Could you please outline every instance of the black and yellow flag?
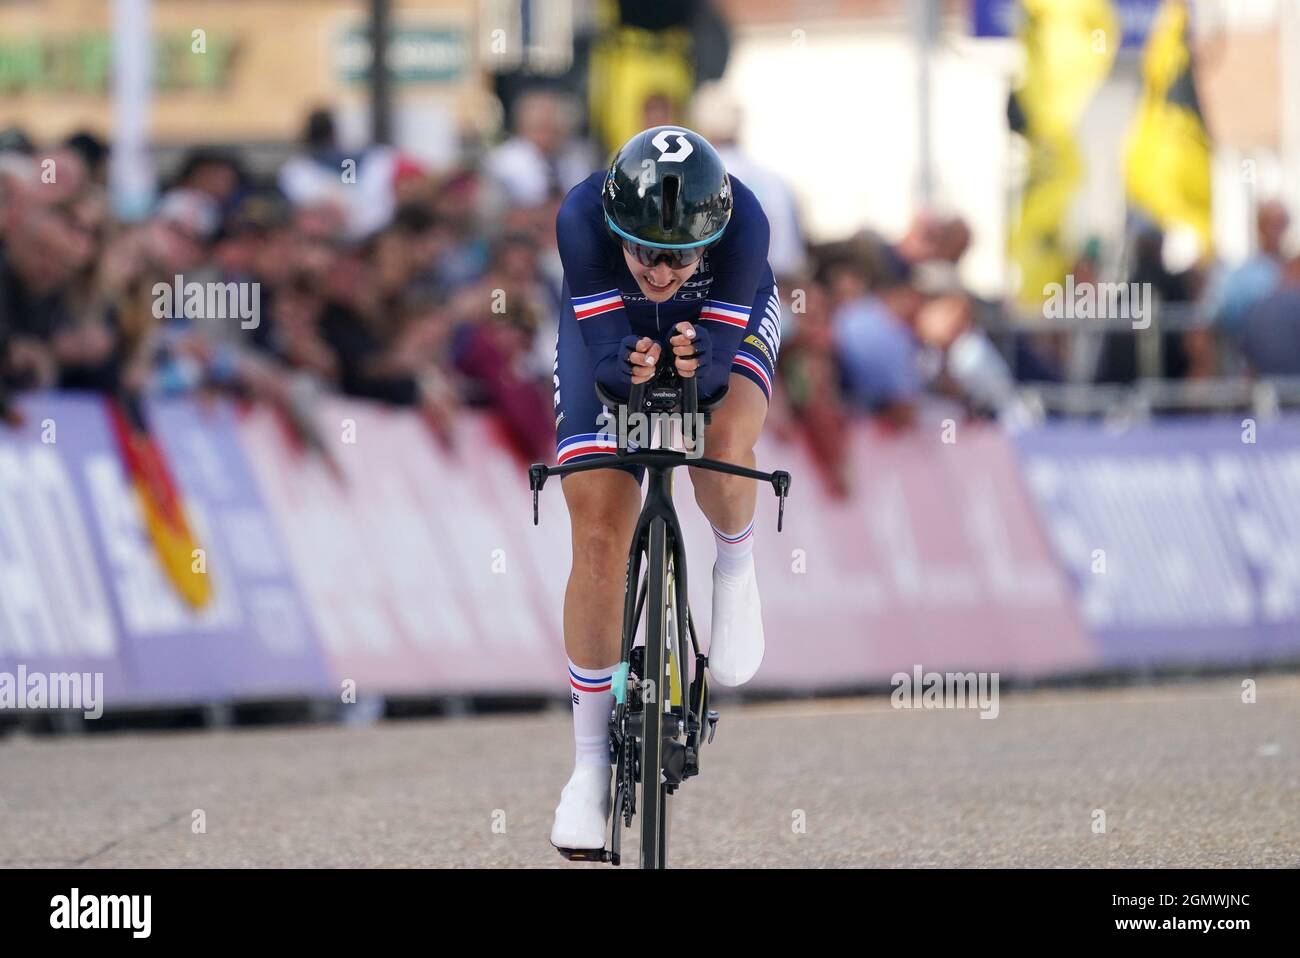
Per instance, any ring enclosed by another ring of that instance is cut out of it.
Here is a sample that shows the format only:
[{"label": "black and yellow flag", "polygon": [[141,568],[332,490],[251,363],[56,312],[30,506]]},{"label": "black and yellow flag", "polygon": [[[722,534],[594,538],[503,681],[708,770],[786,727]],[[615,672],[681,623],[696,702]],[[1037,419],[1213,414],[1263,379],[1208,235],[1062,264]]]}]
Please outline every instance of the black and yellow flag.
[{"label": "black and yellow flag", "polygon": [[694,86],[694,74],[690,56],[690,35],[682,28],[654,32],[632,27],[619,27],[596,43],[591,52],[590,107],[593,131],[611,153],[637,133],[646,128],[645,104],[653,96],[663,97],[680,109],[689,101]]},{"label": "black and yellow flag", "polygon": [[1028,176],[1010,238],[1010,256],[1020,272],[1020,299],[1027,304],[1041,304],[1046,286],[1061,281],[1073,262],[1063,238],[1067,214],[1083,179],[1084,165],[1076,139],[1076,129],[1093,95],[1109,73],[1121,38],[1119,23],[1109,0],[1021,0],[1022,23],[1020,37],[1026,57],[1023,79],[1013,96],[1013,125],[1028,141]]},{"label": "black and yellow flag", "polygon": [[1188,42],[1189,18],[1186,0],[1166,0],[1158,12],[1144,52],[1143,67],[1144,89],[1141,104],[1129,133],[1125,153],[1125,176],[1129,202],[1164,227],[1179,225],[1193,229],[1201,239],[1203,254],[1212,252],[1211,187],[1211,145],[1197,95],[1191,53]]}]

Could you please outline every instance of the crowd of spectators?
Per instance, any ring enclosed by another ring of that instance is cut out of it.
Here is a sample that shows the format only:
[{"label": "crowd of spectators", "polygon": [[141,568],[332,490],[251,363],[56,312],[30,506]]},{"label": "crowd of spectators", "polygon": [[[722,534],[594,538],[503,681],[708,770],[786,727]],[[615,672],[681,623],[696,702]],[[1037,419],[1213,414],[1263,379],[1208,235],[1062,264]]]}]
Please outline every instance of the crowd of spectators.
[{"label": "crowd of spectators", "polygon": [[[113,218],[106,182],[107,145],[85,132],[58,144],[33,144],[17,129],[0,134],[0,395],[49,387],[151,395],[216,390],[289,408],[324,389],[416,408],[447,443],[456,411],[469,405],[493,410],[520,456],[545,459],[552,451],[551,374],[562,282],[554,235],[555,211],[568,188],[602,162],[578,131],[579,114],[565,97],[539,89],[514,102],[509,135],[455,169],[434,171],[392,148],[344,149],[327,110],[308,116],[296,152],[274,170],[252,174],[236,151],[201,147],[180,159],[148,218],[128,224]],[[719,146],[728,166],[758,193],[771,222],[771,260],[782,292],[784,332],[773,428],[809,441],[833,489],[848,489],[839,453],[844,419],[871,414],[887,430],[908,429],[928,403],[948,404],[960,413],[1021,420],[1017,381],[1075,379],[1060,335],[990,338],[985,319],[1001,309],[963,290],[958,271],[972,234],[961,217],[922,211],[900,238],[864,231],[841,242],[810,246],[801,231],[794,191],[777,172],[751,160],[738,144],[740,110],[719,86],[701,89],[691,114],[664,118],[692,124]],[[1193,304],[1208,321],[1197,329],[1166,334],[1165,375],[1191,377],[1235,372],[1226,354],[1262,374],[1300,374],[1300,263],[1283,255],[1288,214],[1274,202],[1260,207],[1257,249],[1247,261],[1225,269],[1172,272],[1164,266],[1158,232],[1138,233],[1129,279],[1151,283],[1162,303]],[[184,281],[256,289],[254,322],[204,314],[202,309],[159,310],[158,284],[171,285]],[[1134,380],[1133,336],[1108,336],[1090,378],[1101,381]],[[1096,249],[1086,251],[1074,268],[1080,282],[1097,275]]]},{"label": "crowd of spectators", "polygon": [[[202,148],[184,157],[148,218],[129,225],[113,219],[107,195],[104,145],[84,134],[52,148],[40,148],[11,133],[0,145],[0,384],[7,393],[38,388],[88,389],[136,395],[215,390],[289,407],[303,396],[302,383],[417,408],[448,442],[452,415],[467,404],[496,409],[511,442],[523,456],[543,458],[551,447],[550,376],[560,285],[552,224],[563,181],[536,194],[534,203],[512,203],[487,172],[493,161],[436,174],[388,147],[346,152],[337,144],[330,114],[320,110],[307,120],[300,150],[269,177],[252,177],[236,153]],[[251,314],[238,316],[170,293],[178,285],[239,291]],[[528,133],[568,142],[534,121]]]}]

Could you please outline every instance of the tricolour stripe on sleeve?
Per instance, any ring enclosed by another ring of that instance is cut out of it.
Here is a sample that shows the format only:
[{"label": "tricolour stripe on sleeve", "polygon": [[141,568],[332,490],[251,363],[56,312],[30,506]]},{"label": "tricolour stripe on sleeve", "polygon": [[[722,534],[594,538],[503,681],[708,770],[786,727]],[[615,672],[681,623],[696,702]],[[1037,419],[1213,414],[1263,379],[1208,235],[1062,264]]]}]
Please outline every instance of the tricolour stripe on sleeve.
[{"label": "tricolour stripe on sleeve", "polygon": [[572,303],[576,318],[580,320],[622,308],[623,304],[622,296],[618,288],[588,296],[572,298]]},{"label": "tricolour stripe on sleeve", "polygon": [[719,322],[743,329],[748,326],[750,315],[750,307],[739,306],[723,302],[710,300],[706,301],[700,312],[700,319]]}]

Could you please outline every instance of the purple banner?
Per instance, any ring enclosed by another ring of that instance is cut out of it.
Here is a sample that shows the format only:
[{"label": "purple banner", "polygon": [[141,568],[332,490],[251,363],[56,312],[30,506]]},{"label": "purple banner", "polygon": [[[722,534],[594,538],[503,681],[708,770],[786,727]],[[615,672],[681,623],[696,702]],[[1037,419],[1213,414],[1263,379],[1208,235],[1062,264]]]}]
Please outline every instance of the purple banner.
[{"label": "purple banner", "polygon": [[21,664],[30,672],[77,672],[104,673],[104,696],[110,702],[129,698],[132,686],[119,629],[119,617],[103,579],[103,538],[95,522],[87,490],[90,475],[121,467],[99,399],[50,395],[28,398],[19,404],[25,418],[20,428],[0,426],[0,673],[15,676]]},{"label": "purple banner", "polygon": [[1060,425],[1024,434],[1018,440],[1028,484],[1039,504],[1059,558],[1072,575],[1085,623],[1101,648],[1104,664],[1113,666],[1277,660],[1300,656],[1300,418],[1254,424],[1254,420],[1218,419],[1175,420],[1118,432],[1098,426]]},{"label": "purple banner", "polygon": [[106,705],[207,701],[325,692],[333,687],[308,618],[239,445],[229,407],[176,403],[153,406],[151,419],[194,528],[212,586],[212,600],[197,612],[184,603],[166,578],[144,527],[136,494],[127,477],[99,398],[40,394],[21,403],[26,423],[19,429],[0,429],[0,671],[24,663],[29,671],[103,671]]},{"label": "purple banner", "polygon": [[[979,37],[1015,37],[1025,14],[1019,0],[970,0],[970,21],[972,35]],[[1122,35],[1121,45],[1125,48],[1140,49],[1145,43],[1162,0],[1112,0],[1112,8],[1119,22]]]},{"label": "purple banner", "polygon": [[[175,402],[152,404],[149,414],[153,431],[166,455],[200,546],[205,550],[214,587],[212,607],[197,614],[172,601],[172,588],[139,597],[140,622],[125,622],[135,648],[174,669],[184,668],[177,640],[191,635],[207,657],[209,676],[220,687],[249,698],[336,690],[284,549],[239,440],[233,408],[227,403]],[[158,665],[154,674],[161,688],[169,683],[164,667]]]},{"label": "purple banner", "polygon": [[[170,402],[150,406],[152,428],[183,498],[211,584],[212,598],[200,611],[187,606],[163,571],[100,398],[46,394],[25,397],[20,428],[0,427],[0,673],[102,672],[105,707],[335,694],[343,677],[367,693],[546,691],[562,683],[561,603],[570,542],[560,494],[546,501],[542,528],[532,527],[522,466],[497,446],[486,417],[466,417],[451,448],[439,447],[413,415],[365,403],[333,402],[322,409],[322,423],[350,430],[334,452],[338,470],[289,442],[266,409],[240,419],[228,403]],[[923,431],[887,438],[860,424],[847,435],[857,478],[853,496],[838,502],[817,492],[814,466],[802,447],[764,438],[758,461],[787,468],[802,479],[786,513],[788,532],[776,537],[771,497],[760,496],[757,548],[770,653],[754,687],[813,688],[876,680],[913,664],[1041,675],[1137,666],[1300,659],[1300,417],[1274,421],[1179,419],[1119,432],[1098,426],[1056,424],[1018,436],[1014,447],[995,428],[971,428],[947,445]],[[684,475],[678,502],[694,562],[691,593],[704,639],[708,634],[710,532],[694,507]]]}]

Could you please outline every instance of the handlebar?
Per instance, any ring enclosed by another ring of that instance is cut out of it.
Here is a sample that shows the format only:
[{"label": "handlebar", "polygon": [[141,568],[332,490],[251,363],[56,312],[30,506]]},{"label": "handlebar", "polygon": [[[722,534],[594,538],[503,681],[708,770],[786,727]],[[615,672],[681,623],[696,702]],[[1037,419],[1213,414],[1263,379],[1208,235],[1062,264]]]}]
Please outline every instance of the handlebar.
[{"label": "handlebar", "polygon": [[[630,465],[646,466],[655,469],[671,469],[682,465],[754,479],[771,484],[779,500],[777,530],[782,531],[785,499],[788,494],[791,478],[788,472],[777,470],[767,473],[730,463],[706,458],[690,458],[682,451],[660,448],[630,451],[623,446],[625,439],[620,437],[618,454],[580,463],[552,466],[536,462],[529,467],[530,488],[533,494],[533,525],[539,522],[539,493],[550,476]],[[728,391],[727,385],[703,404],[699,400],[696,377],[681,378],[671,367],[666,367],[648,382],[633,385],[625,402],[598,383],[594,384],[597,396],[605,406],[614,409],[625,405],[630,413],[669,413],[680,409],[684,415],[704,414],[707,422],[709,413],[720,405]]]}]

